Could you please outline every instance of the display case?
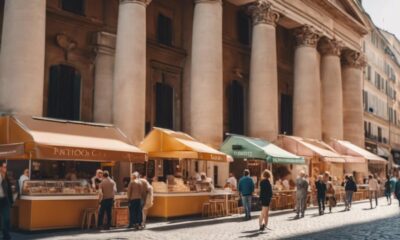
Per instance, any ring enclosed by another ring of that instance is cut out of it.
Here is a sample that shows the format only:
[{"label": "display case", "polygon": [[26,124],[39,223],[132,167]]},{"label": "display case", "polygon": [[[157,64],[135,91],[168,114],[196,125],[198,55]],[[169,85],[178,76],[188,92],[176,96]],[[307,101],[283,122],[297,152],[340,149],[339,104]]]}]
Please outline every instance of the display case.
[{"label": "display case", "polygon": [[70,181],[59,181],[33,180],[23,181],[22,191],[22,195],[35,196],[43,196],[66,195],[93,195],[98,194],[90,188],[90,184],[86,180]]}]

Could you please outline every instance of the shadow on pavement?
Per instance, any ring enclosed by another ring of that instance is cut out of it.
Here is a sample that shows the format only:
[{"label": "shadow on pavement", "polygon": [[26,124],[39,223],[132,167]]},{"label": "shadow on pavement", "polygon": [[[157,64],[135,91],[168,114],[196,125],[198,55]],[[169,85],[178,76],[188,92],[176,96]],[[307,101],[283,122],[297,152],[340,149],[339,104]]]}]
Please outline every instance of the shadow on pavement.
[{"label": "shadow on pavement", "polygon": [[310,233],[282,239],[292,240],[319,240],[323,239],[326,240],[349,239],[400,239],[400,228],[396,227],[400,220],[400,217],[391,217],[393,218],[382,219],[360,223],[350,224],[345,226],[334,228],[329,229],[322,231]]}]

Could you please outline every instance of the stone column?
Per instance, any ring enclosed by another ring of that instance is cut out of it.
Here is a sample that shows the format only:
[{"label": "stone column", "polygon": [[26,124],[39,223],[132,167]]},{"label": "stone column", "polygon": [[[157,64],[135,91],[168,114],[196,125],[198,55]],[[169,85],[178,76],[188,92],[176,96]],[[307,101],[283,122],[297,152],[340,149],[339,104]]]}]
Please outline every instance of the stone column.
[{"label": "stone column", "polygon": [[266,139],[272,141],[276,139],[278,132],[278,88],[277,65],[276,34],[276,23],[279,18],[279,14],[271,9],[271,4],[264,0],[259,0],[248,8],[252,15],[253,23],[252,44],[250,70],[249,99],[249,123],[248,127],[250,136]]},{"label": "stone column", "polygon": [[[129,138],[136,146],[144,138],[145,128],[145,118],[146,69],[146,7],[150,0],[120,0],[118,20],[115,58],[113,90],[113,123],[123,131]],[[118,171],[118,185],[121,189],[123,177],[130,177],[130,168],[128,163],[120,163]]]},{"label": "stone column", "polygon": [[45,29],[46,7],[46,1],[40,0],[5,0],[0,60],[0,111],[6,111],[17,112],[23,114],[36,115],[41,116],[43,109],[44,68],[45,50]]},{"label": "stone column", "polygon": [[222,45],[222,4],[221,0],[196,0],[194,12],[191,63],[190,104],[190,124],[191,134],[200,141],[218,148],[222,141],[223,131],[223,78]]},{"label": "stone column", "polygon": [[113,83],[114,65],[115,43],[115,35],[110,33],[102,32],[98,32],[95,36],[95,50],[96,54],[95,63],[95,72],[94,105],[94,121],[102,123],[112,123],[112,115],[113,107],[112,109],[113,97]]},{"label": "stone column", "polygon": [[321,139],[321,106],[320,81],[318,72],[319,70],[318,54],[316,48],[321,33],[309,25],[305,25],[295,30],[297,45],[295,52],[294,67],[294,96],[293,111],[294,135],[302,137],[317,139]]},{"label": "stone column", "polygon": [[344,50],[342,58],[342,62],[343,100],[343,107],[344,111],[343,115],[344,129],[344,139],[349,141],[363,148],[364,148],[364,134],[363,111],[363,107],[362,92],[363,88],[362,83],[362,69],[365,64],[365,60],[363,56],[358,52],[350,50]]},{"label": "stone column", "polygon": [[334,39],[322,38],[319,44],[319,50],[322,56],[321,59],[321,76],[322,110],[322,137],[325,142],[329,142],[333,139],[343,140],[343,105],[342,84],[341,67],[340,56],[342,47],[342,43],[339,41]]},{"label": "stone column", "polygon": [[114,76],[113,93],[113,121],[131,140],[134,144],[138,144],[144,137],[145,123],[145,104],[146,82],[146,12],[147,0],[120,0],[117,32]]}]

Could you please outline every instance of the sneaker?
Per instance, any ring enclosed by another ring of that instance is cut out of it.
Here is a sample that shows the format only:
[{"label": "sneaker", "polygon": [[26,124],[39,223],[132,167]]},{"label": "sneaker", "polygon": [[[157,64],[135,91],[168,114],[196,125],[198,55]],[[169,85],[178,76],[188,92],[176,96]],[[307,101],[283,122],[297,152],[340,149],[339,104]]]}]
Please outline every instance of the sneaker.
[{"label": "sneaker", "polygon": [[260,231],[264,231],[265,227],[264,223],[263,225],[260,226]]}]

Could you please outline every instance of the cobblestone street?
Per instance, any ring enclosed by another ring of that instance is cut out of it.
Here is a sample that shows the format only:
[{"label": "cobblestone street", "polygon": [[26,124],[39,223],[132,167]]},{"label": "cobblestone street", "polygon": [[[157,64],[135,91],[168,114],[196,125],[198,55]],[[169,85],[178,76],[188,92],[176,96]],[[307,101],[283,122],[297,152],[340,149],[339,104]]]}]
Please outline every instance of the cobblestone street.
[{"label": "cobblestone street", "polygon": [[261,233],[258,230],[258,220],[256,220],[258,213],[253,213],[253,220],[244,222],[241,217],[236,216],[214,219],[187,220],[187,219],[162,222],[149,223],[146,230],[138,232],[124,229],[114,229],[108,232],[104,231],[82,231],[76,230],[29,234],[19,233],[14,233],[13,239],[58,239],[62,240],[79,239],[97,239],[101,240],[122,239],[213,239],[223,240],[224,239],[244,239],[248,238],[259,239],[400,239],[400,228],[398,227],[400,220],[400,210],[396,200],[393,205],[388,206],[385,199],[380,198],[380,206],[374,209],[370,209],[369,202],[362,202],[354,204],[352,210],[344,213],[342,204],[336,207],[332,213],[319,216],[316,208],[308,210],[304,219],[294,220],[294,213],[290,211],[280,212],[273,212],[269,224],[269,229]]}]

